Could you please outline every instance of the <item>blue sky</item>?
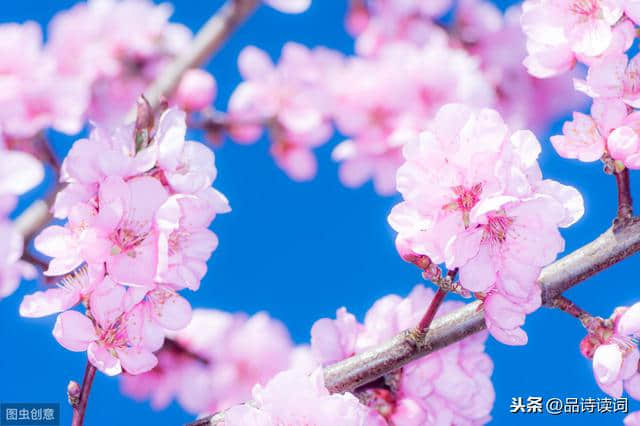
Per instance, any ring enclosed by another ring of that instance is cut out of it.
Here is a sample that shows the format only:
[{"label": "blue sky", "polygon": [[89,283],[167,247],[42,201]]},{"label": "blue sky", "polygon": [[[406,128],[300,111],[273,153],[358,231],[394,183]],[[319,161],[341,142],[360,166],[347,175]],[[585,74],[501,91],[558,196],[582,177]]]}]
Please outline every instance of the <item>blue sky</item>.
[{"label": "blue sky", "polygon": [[[296,183],[287,178],[270,160],[266,139],[253,146],[240,146],[227,142],[216,152],[219,175],[215,185],[229,197],[234,212],[216,218],[212,227],[220,237],[220,246],[209,263],[210,270],[198,292],[187,296],[194,306],[253,313],[264,310],[285,323],[296,342],[308,342],[310,326],[320,317],[333,316],[337,308],[344,305],[361,319],[371,303],[390,292],[405,295],[421,280],[415,268],[399,259],[394,247],[394,234],[385,219],[398,198],[377,196],[370,183],[357,190],[346,189],[337,180],[337,166],[330,159],[331,146],[340,140],[336,137],[319,151],[319,174],[311,183]],[[578,322],[559,312],[544,308],[527,318],[528,346],[506,347],[489,338],[488,351],[496,363],[493,377],[496,395],[492,424],[567,424],[596,425],[621,423],[621,416],[568,414],[560,416],[513,415],[508,412],[512,397],[523,396],[595,398],[605,396],[595,384],[589,362],[580,356],[577,345],[584,334]],[[63,423],[69,423],[70,410],[66,404],[65,385],[71,379],[81,380],[87,355],[66,351],[55,342],[51,334],[54,318],[23,320],[16,313],[22,296],[35,290],[35,283],[25,283],[15,295],[0,302],[0,378],[0,402],[61,402]],[[258,45],[276,58],[284,42],[291,40],[311,46],[322,45],[351,54],[354,44],[342,26],[347,0],[316,0],[309,12],[299,16],[281,14],[262,6],[208,65],[219,83],[217,106],[223,110],[231,92],[240,80],[236,64],[237,53],[248,44]],[[560,159],[551,148],[547,134],[539,134],[544,147],[541,163],[545,176],[576,186],[585,197],[586,217],[565,232],[567,252],[585,244],[609,226],[616,210],[614,178],[604,175],[598,163],[586,164]],[[193,418],[174,403],[163,412],[155,412],[146,404],[137,403],[119,394],[118,381],[98,373],[89,404],[87,425],[140,424],[181,424]],[[614,307],[639,301],[637,274],[639,264],[636,256],[568,291],[568,296],[593,313],[607,317]],[[56,11],[74,4],[73,0],[31,2],[5,2],[0,13],[0,22],[34,20],[45,24]],[[176,0],[173,20],[197,29],[222,2],[210,0]],[[56,150],[64,153],[72,139],[56,137]],[[632,173],[632,186],[640,187],[637,173]]]}]

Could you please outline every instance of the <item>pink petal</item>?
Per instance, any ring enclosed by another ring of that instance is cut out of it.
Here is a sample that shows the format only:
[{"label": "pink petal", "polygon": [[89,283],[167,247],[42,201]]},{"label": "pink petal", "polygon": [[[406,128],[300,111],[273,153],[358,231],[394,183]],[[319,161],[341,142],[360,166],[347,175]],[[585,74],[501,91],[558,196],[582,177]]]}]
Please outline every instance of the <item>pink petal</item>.
[{"label": "pink petal", "polygon": [[640,335],[640,303],[636,303],[629,308],[624,313],[619,319],[617,325],[617,332],[622,335],[627,336],[636,335]]},{"label": "pink petal", "polygon": [[90,298],[90,305],[93,316],[103,329],[109,328],[124,311],[123,303],[126,292],[124,288],[115,283],[108,275],[95,289]]},{"label": "pink petal", "polygon": [[260,79],[264,78],[274,71],[274,64],[267,54],[262,50],[254,46],[246,46],[240,53],[238,59],[238,65],[240,69],[240,72],[245,80]]},{"label": "pink petal", "polygon": [[122,370],[120,361],[115,357],[103,345],[98,342],[92,342],[89,346],[87,351],[88,359],[97,369],[110,376],[114,376],[120,374]]},{"label": "pink petal", "polygon": [[164,289],[157,289],[149,294],[151,305],[151,314],[155,321],[162,326],[171,330],[178,330],[184,328],[191,321],[192,309],[188,301],[176,293],[172,291]]},{"label": "pink petal", "polygon": [[602,384],[607,385],[614,383],[618,379],[618,375],[622,366],[622,354],[620,348],[615,344],[606,344],[598,347],[594,353],[593,364],[594,373],[598,382]]},{"label": "pink petal", "polygon": [[65,311],[57,316],[52,334],[59,343],[64,347],[69,350],[78,352],[87,350],[89,344],[98,338],[93,324],[89,318],[77,311]]},{"label": "pink petal", "polygon": [[613,158],[624,162],[627,156],[629,156],[637,152],[640,140],[635,130],[630,127],[625,126],[621,126],[612,131],[607,140],[607,145],[609,152]]},{"label": "pink petal", "polygon": [[118,348],[115,353],[117,353],[123,368],[127,373],[135,375],[147,372],[154,368],[158,362],[156,356],[147,350],[140,348],[128,348],[122,349]]},{"label": "pink petal", "polygon": [[174,170],[178,167],[185,141],[186,129],[186,114],[178,109],[172,108],[164,112],[160,118],[157,131],[154,137],[154,143],[157,144],[158,156],[158,165],[163,168],[169,170]]},{"label": "pink petal", "polygon": [[39,291],[33,294],[25,296],[19,308],[20,315],[24,317],[39,317],[46,316],[64,311],[72,307],[78,303],[80,299],[80,292],[59,288],[54,288],[43,291]]},{"label": "pink petal", "polygon": [[489,253],[489,248],[482,245],[476,256],[472,258],[465,264],[460,266],[460,282],[463,287],[473,292],[485,291],[495,283],[496,277],[496,271],[494,262]]}]

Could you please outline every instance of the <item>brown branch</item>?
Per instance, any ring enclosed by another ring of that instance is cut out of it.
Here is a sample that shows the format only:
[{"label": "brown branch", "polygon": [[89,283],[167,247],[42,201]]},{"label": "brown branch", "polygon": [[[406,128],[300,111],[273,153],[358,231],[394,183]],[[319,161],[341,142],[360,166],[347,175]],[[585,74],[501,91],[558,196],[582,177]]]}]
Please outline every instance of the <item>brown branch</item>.
[{"label": "brown branch", "polygon": [[633,213],[632,198],[631,194],[629,170],[626,167],[621,170],[615,169],[614,173],[613,173],[616,179],[618,198],[618,208],[617,217],[615,222],[615,226],[619,226],[623,223],[627,221],[632,217]]},{"label": "brown branch", "polygon": [[25,241],[25,245],[28,246],[33,237],[44,227],[51,218],[50,208],[53,196],[46,200],[38,200],[34,202],[29,206],[23,212],[14,222],[16,228],[23,236]]},{"label": "brown branch", "polygon": [[[332,393],[350,391],[400,368],[410,362],[463,339],[486,328],[480,301],[475,301],[444,316],[434,319],[428,332],[421,338],[410,330],[406,330],[387,341],[371,349],[329,366],[324,369],[325,384]],[[640,218],[633,218],[614,230],[610,229],[591,242],[543,269],[539,277],[539,282],[542,288],[542,303],[547,306],[553,306],[553,301],[566,290],[635,253],[640,251]],[[205,417],[190,425],[221,425],[224,421],[224,411],[213,416]]]},{"label": "brown branch", "polygon": [[592,318],[592,315],[574,303],[574,302],[563,296],[559,296],[552,300],[552,306],[580,320],[584,324],[588,319]]},{"label": "brown branch", "polygon": [[255,10],[259,2],[258,0],[227,0],[223,6],[210,18],[198,32],[190,46],[182,52],[164,69],[160,75],[145,92],[145,96],[151,105],[155,109],[160,105],[164,97],[169,96],[179,83],[181,77],[188,69],[201,66],[210,56],[218,50],[236,28]]},{"label": "brown branch", "polygon": [[438,309],[441,305],[447,293],[448,292],[441,287],[439,287],[434,296],[428,308],[423,317],[422,317],[415,330],[418,334],[423,334],[427,332],[436,314]]},{"label": "brown branch", "polygon": [[87,362],[80,394],[76,404],[73,407],[72,426],[81,426],[83,425],[87,404],[96,370],[96,368],[88,360]]}]

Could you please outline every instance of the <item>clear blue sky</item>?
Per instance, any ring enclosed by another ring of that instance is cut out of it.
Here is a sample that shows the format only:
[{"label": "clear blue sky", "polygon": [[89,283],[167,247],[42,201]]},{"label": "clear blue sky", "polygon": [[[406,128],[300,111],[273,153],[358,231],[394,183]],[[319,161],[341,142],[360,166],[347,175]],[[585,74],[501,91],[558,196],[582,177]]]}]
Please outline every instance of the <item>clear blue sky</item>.
[{"label": "clear blue sky", "polygon": [[[369,184],[358,190],[345,189],[337,180],[337,167],[330,159],[330,146],[340,140],[336,138],[319,152],[320,164],[318,178],[305,184],[292,182],[271,162],[266,141],[247,147],[228,142],[217,151],[218,180],[215,185],[229,197],[234,212],[217,218],[212,226],[220,238],[220,245],[209,264],[210,270],[199,292],[187,295],[194,306],[254,313],[263,309],[285,322],[297,342],[308,341],[310,326],[320,317],[333,316],[336,308],[345,305],[360,318],[377,298],[393,292],[404,295],[421,279],[414,268],[400,260],[393,246],[394,234],[385,220],[397,197],[379,197]],[[493,378],[497,396],[492,415],[496,424],[565,424],[596,425],[621,424],[621,415],[571,415],[539,417],[531,414],[516,417],[508,412],[512,396],[572,397],[604,397],[595,384],[589,362],[580,356],[577,345],[584,334],[578,322],[562,314],[544,308],[527,318],[526,330],[530,341],[526,347],[506,347],[489,338],[488,351],[496,363]],[[34,283],[25,283],[16,294],[0,302],[0,402],[61,402],[64,425],[70,422],[70,410],[66,403],[66,385],[69,379],[81,380],[86,360],[85,353],[72,353],[59,346],[51,335],[54,317],[29,321],[18,316],[18,305],[23,295],[36,289]],[[353,42],[342,27],[347,0],[315,0],[310,12],[300,16],[282,15],[263,6],[234,36],[207,68],[216,75],[219,86],[218,108],[224,108],[234,86],[240,81],[236,63],[237,54],[246,44],[255,44],[277,57],[281,46],[290,39],[310,46],[324,45],[350,54]],[[590,165],[559,159],[548,142],[548,134],[540,134],[544,149],[541,163],[546,176],[578,187],[586,199],[586,216],[565,233],[568,252],[589,241],[609,226],[616,209],[614,178],[604,175],[598,162]],[[98,374],[88,407],[87,425],[180,424],[192,419],[176,403],[159,413],[120,394],[117,380]],[[593,278],[567,294],[594,314],[608,316],[615,306],[639,301],[637,256]],[[45,24],[58,9],[69,7],[75,1],[61,0],[55,2],[33,0],[21,2],[4,2],[0,15],[1,22],[35,20]],[[177,0],[173,20],[197,29],[222,2],[218,0]],[[71,140],[57,137],[56,148],[63,153]],[[637,172],[631,175],[634,189],[640,188]]]}]

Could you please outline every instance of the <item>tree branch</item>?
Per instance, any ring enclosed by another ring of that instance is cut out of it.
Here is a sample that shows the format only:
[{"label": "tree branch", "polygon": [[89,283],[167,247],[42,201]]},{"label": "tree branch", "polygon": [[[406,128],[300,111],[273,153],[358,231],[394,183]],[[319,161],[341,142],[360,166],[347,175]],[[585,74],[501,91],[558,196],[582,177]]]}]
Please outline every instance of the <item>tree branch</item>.
[{"label": "tree branch", "polygon": [[[463,339],[486,328],[480,301],[475,301],[447,315],[434,319],[428,332],[422,337],[418,336],[410,330],[406,330],[387,341],[371,349],[329,366],[324,369],[325,384],[331,392],[343,392],[352,390],[400,368],[410,362]],[[635,253],[640,251],[640,218],[633,218],[614,230],[611,228],[591,242],[543,269],[538,280],[542,288],[542,301],[545,306],[553,306],[553,301],[566,290]],[[189,425],[222,425],[224,421],[224,411],[213,416],[203,418]]]},{"label": "tree branch", "polygon": [[51,218],[50,210],[51,200],[37,200],[27,207],[23,212],[14,222],[16,228],[24,238],[28,245],[29,242],[38,231],[44,227]]},{"label": "tree branch", "polygon": [[170,95],[178,84],[181,77],[188,69],[201,66],[210,56],[218,50],[236,28],[255,10],[259,2],[258,0],[227,0],[223,6],[210,18],[198,32],[190,46],[185,50],[168,65],[145,92],[145,96],[155,110],[161,103],[163,98]]},{"label": "tree branch", "polygon": [[87,404],[96,370],[96,368],[88,360],[87,363],[81,388],[80,396],[77,403],[73,407],[72,426],[82,426],[84,421],[84,417],[86,410]]},{"label": "tree branch", "polygon": [[616,226],[628,220],[632,217],[633,213],[632,198],[631,194],[629,170],[626,167],[621,170],[615,169],[614,174],[616,179],[618,198],[618,208],[617,217],[615,222]]}]

